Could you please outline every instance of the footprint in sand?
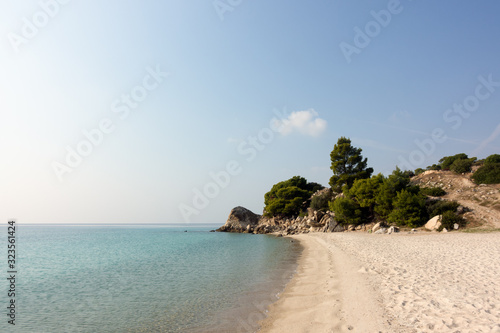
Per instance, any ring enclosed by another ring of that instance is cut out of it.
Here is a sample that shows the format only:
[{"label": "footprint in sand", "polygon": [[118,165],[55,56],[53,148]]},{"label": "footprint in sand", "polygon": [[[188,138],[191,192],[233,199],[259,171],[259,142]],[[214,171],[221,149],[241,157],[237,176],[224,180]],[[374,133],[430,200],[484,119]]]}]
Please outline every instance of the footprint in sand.
[{"label": "footprint in sand", "polygon": [[361,267],[358,271],[358,273],[367,274],[375,274],[375,272],[374,271],[370,269],[365,267]]}]

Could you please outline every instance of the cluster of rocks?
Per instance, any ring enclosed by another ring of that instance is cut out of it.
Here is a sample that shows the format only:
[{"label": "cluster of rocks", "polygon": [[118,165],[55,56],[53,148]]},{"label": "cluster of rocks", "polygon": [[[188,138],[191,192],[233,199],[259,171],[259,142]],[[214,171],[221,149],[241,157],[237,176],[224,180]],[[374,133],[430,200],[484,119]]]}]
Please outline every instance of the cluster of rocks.
[{"label": "cluster of rocks", "polygon": [[[224,232],[263,234],[275,233],[282,236],[313,232],[338,232],[363,231],[375,234],[391,234],[400,232],[399,227],[387,225],[383,222],[354,226],[355,225],[344,226],[339,223],[332,212],[322,212],[309,209],[307,216],[292,218],[281,218],[273,217],[271,218],[256,214],[243,207],[239,206],[232,209],[225,224],[214,231]],[[438,215],[429,220],[425,225],[424,228],[430,231],[436,231],[440,230],[442,225],[441,220],[442,216]],[[456,230],[460,227],[456,223],[453,228]],[[409,233],[415,233],[417,229],[412,229]],[[446,227],[441,230],[447,232]]]},{"label": "cluster of rocks", "polygon": [[[430,231],[438,231],[441,229],[442,223],[442,215],[437,215],[432,218],[425,224],[424,228]],[[458,230],[460,228],[459,224],[455,223],[453,227],[454,230]],[[445,228],[444,228],[440,231],[445,232],[446,232],[450,231]]]},{"label": "cluster of rocks", "polygon": [[395,226],[390,226],[386,225],[382,222],[355,226],[354,225],[344,226],[339,223],[332,212],[324,212],[308,209],[307,215],[294,218],[287,218],[267,217],[258,215],[243,207],[239,206],[234,208],[230,213],[225,225],[216,230],[220,232],[250,233],[257,234],[264,234],[275,233],[282,236],[313,232],[341,232],[362,231],[377,234],[390,234],[399,232],[399,228]]},{"label": "cluster of rocks", "polygon": [[386,225],[382,222],[378,222],[370,229],[371,233],[378,234],[391,234],[400,232],[399,228],[395,226],[390,226]]},{"label": "cluster of rocks", "polygon": [[347,230],[337,222],[332,212],[321,212],[308,209],[308,213],[306,216],[293,218],[281,218],[273,217],[271,218],[258,215],[243,207],[239,206],[232,209],[226,222],[227,223],[215,231],[224,232],[251,233],[257,234],[278,233],[282,235],[289,235],[312,232],[342,232]]}]

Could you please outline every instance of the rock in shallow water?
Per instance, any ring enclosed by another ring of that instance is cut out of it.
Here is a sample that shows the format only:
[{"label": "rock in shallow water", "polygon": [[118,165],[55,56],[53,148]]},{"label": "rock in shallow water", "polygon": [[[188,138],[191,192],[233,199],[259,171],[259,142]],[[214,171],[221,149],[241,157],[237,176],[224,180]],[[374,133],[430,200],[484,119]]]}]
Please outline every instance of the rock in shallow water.
[{"label": "rock in shallow water", "polygon": [[256,214],[249,210],[243,207],[239,206],[232,209],[224,226],[220,227],[217,231],[228,232],[249,232],[257,226],[259,222],[261,216]]}]

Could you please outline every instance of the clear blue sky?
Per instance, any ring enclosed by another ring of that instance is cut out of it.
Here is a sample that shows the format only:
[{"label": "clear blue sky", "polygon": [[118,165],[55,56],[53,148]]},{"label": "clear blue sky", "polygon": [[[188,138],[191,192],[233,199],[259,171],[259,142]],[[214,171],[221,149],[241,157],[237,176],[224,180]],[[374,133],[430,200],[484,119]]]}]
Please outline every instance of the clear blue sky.
[{"label": "clear blue sky", "polygon": [[[23,223],[223,223],[232,207],[241,205],[261,214],[264,194],[275,183],[299,175],[326,186],[331,175],[329,155],[339,136],[350,137],[376,171],[388,174],[397,166],[414,169],[436,163],[441,157],[462,152],[481,158],[500,151],[500,21],[499,1],[289,1],[229,0],[105,1],[52,0],[19,2],[0,0],[0,148],[1,222],[13,217]],[[209,174],[218,174],[218,185]]]}]

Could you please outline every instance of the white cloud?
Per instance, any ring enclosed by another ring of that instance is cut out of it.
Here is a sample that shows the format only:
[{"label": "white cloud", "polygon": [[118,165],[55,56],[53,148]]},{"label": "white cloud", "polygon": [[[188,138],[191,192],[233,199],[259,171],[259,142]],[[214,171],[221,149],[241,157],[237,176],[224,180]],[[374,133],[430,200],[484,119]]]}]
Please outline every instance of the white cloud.
[{"label": "white cloud", "polygon": [[297,111],[293,112],[285,119],[276,120],[275,125],[279,132],[283,135],[287,135],[296,132],[298,132],[302,134],[316,137],[323,133],[327,126],[326,120],[319,118],[318,114],[314,109],[310,109],[305,111]]}]

